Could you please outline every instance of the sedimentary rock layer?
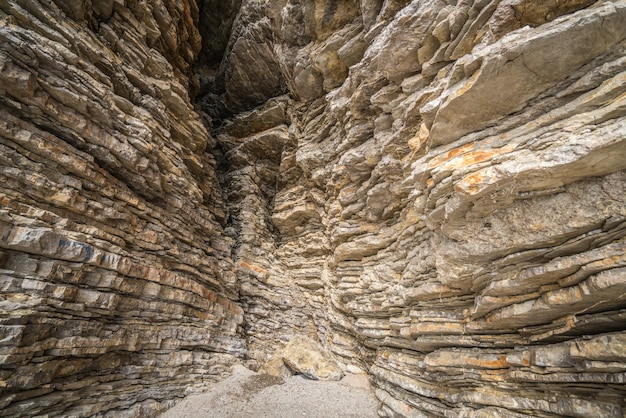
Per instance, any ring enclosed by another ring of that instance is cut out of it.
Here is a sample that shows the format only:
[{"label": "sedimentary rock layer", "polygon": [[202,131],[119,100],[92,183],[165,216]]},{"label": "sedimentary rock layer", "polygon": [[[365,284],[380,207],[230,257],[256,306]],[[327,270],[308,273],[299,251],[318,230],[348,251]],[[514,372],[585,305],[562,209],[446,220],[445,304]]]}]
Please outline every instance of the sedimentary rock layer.
[{"label": "sedimentary rock layer", "polygon": [[239,331],[244,313],[234,301],[238,292],[230,256],[231,240],[223,235],[224,210],[214,172],[216,163],[205,150],[214,143],[189,99],[190,69],[202,43],[197,28],[198,11],[194,2],[37,2],[25,1],[0,2],[0,323],[0,416],[90,416],[96,414],[111,416],[153,415],[191,387],[201,387],[223,376],[235,358],[244,356],[245,343]]},{"label": "sedimentary rock layer", "polygon": [[297,334],[319,339],[344,367],[358,367],[370,373],[384,416],[534,416],[623,417],[626,389],[626,1],[426,0],[255,0],[61,2],[20,0],[0,3],[0,260],[2,292],[0,302],[0,415],[150,415],[190,388],[218,379],[238,357],[259,367]]},{"label": "sedimentary rock layer", "polygon": [[[258,74],[260,61],[279,66],[288,89],[288,98],[273,98],[263,105],[230,118],[217,130],[231,168],[225,175],[230,204],[238,207],[239,242],[255,238],[240,249],[239,260],[249,266],[238,274],[256,322],[247,331],[254,358],[265,358],[272,341],[284,339],[285,330],[301,327],[291,310],[306,312],[318,335],[345,363],[358,365],[370,371],[385,416],[622,416],[624,411],[626,300],[625,246],[626,138],[626,2],[434,1],[337,2],[325,1],[244,2],[221,70],[228,81],[222,107],[236,109],[249,93],[274,90],[264,77],[228,78],[233,73]],[[281,16],[274,19],[256,18],[250,8],[266,10],[262,16]],[[258,28],[273,35],[259,40]],[[252,38],[261,45],[246,47]]]}]

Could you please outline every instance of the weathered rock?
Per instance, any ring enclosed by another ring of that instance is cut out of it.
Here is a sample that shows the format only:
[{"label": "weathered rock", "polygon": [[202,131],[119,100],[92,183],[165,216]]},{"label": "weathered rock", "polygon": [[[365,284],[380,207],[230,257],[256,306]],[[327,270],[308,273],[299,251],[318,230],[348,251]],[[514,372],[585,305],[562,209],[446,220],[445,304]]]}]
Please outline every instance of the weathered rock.
[{"label": "weathered rock", "polygon": [[215,161],[205,150],[215,144],[189,100],[190,66],[200,50],[200,38],[196,28],[198,13],[194,2],[69,2],[10,1],[0,3],[0,365],[0,416],[150,416],[172,404],[172,400],[195,388],[203,388],[227,374],[231,364],[244,355],[246,347],[240,331],[244,312],[236,302],[238,291],[230,255],[231,240],[223,234],[224,209],[215,174]]},{"label": "weathered rock", "polygon": [[[274,354],[262,370],[271,375],[280,376],[283,372],[282,368],[283,364],[294,374],[300,374],[312,380],[339,380],[344,376],[339,366],[332,358],[329,352],[323,349],[320,344],[306,337],[300,336],[294,336],[283,349]],[[280,362],[275,360],[280,359]]]},{"label": "weathered rock", "polygon": [[[190,388],[219,379],[239,357],[255,368],[276,357],[296,334],[321,342],[345,368],[367,370],[376,386],[383,416],[623,416],[625,408],[626,262],[626,1],[569,1],[263,0],[180,2],[36,2],[23,0],[0,3],[0,364],[0,415],[150,415]],[[218,119],[201,118],[190,103],[197,90],[196,105]]]},{"label": "weathered rock", "polygon": [[[607,356],[618,351],[624,330],[623,272],[625,160],[624,134],[625,2],[569,2],[565,5],[530,2],[360,2],[361,27],[352,21],[319,38],[310,25],[298,32],[287,22],[304,18],[305,2],[290,2],[282,12],[283,22],[272,41],[292,98],[285,120],[291,140],[283,150],[270,206],[261,206],[273,222],[267,227],[250,217],[256,235],[274,236],[271,258],[257,252],[256,264],[263,264],[275,292],[298,301],[334,354],[371,372],[386,416],[525,416],[621,416],[623,391],[614,387],[625,378],[620,360],[594,360],[590,352],[574,359],[569,353],[588,339],[605,342]],[[302,326],[283,304],[277,309],[251,285],[250,296],[263,307],[265,317],[283,318],[282,331]],[[338,38],[338,56],[350,57],[347,74],[312,58]],[[228,130],[242,121],[238,115],[227,124]],[[248,131],[244,135],[254,141],[258,135]]]}]

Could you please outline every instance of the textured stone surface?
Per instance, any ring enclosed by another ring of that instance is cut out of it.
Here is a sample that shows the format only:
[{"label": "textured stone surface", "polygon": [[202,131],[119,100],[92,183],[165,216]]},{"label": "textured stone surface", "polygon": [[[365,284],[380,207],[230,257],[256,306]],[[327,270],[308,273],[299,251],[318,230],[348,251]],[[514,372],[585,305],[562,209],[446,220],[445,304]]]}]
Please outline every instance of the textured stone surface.
[{"label": "textured stone surface", "polygon": [[319,340],[347,370],[365,369],[376,387],[382,416],[536,416],[622,417],[625,411],[626,257],[626,1],[268,0],[160,2],[41,2],[22,0],[0,3],[0,266],[2,270],[0,320],[0,403],[3,415],[151,414],[188,389],[218,379],[238,357],[258,368],[298,334]]},{"label": "textured stone surface", "polygon": [[264,366],[264,371],[270,375],[279,376],[284,375],[283,367],[287,367],[291,374],[299,374],[309,379],[316,380],[341,380],[343,374],[339,366],[331,357],[329,353],[316,342],[308,338],[301,336],[296,336],[281,350],[274,354],[270,360]]},{"label": "textured stone surface", "polygon": [[[278,107],[274,101],[225,121],[217,139],[225,144],[249,144],[246,158],[257,169],[274,160],[271,181],[264,175],[242,177],[239,165],[226,174],[228,190],[237,190],[238,224],[245,236],[262,236],[246,261],[263,269],[239,280],[250,284],[246,296],[254,305],[255,325],[247,329],[256,358],[269,357],[268,340],[286,341],[286,330],[306,331],[304,319],[308,319],[324,343],[348,365],[363,367],[373,378],[384,416],[623,416],[625,366],[622,346],[625,324],[624,236],[626,173],[625,72],[626,2],[430,1],[363,1],[342,13],[341,22],[325,31],[311,22],[320,16],[307,9],[331,11],[339,2],[292,2],[282,8],[282,24],[272,26],[278,35],[266,40],[278,61],[289,92],[284,119],[264,117]],[[260,136],[275,135],[272,145],[252,151]],[[288,21],[300,18],[309,24],[286,27]],[[275,161],[275,147],[282,146],[281,158]],[[241,191],[262,190],[255,198]],[[281,324],[260,324],[271,317]]]},{"label": "textured stone surface", "polygon": [[9,1],[0,5],[0,416],[150,416],[193,387],[202,388],[225,375],[231,363],[245,354],[245,342],[240,332],[244,312],[236,302],[238,290],[230,256],[231,239],[222,234],[225,215],[214,172],[216,163],[205,150],[214,143],[189,100],[190,64],[200,49],[200,37],[195,25],[199,10],[190,2],[59,2]]}]

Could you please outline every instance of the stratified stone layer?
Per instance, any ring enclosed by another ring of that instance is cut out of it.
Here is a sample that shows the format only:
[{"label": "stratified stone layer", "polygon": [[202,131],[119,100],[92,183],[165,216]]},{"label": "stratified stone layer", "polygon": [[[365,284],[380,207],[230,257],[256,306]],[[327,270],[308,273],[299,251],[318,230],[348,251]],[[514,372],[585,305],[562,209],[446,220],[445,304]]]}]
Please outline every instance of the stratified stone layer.
[{"label": "stratified stone layer", "polygon": [[[375,384],[383,416],[509,417],[624,417],[626,381],[626,1],[430,0],[238,0],[172,1],[15,1],[0,4],[0,416],[150,416],[190,389],[220,378],[238,357],[259,367],[297,335],[320,340],[347,370],[366,369]],[[197,106],[214,116],[214,140],[191,103],[190,91]]]},{"label": "stratified stone layer", "polygon": [[235,303],[238,291],[230,255],[231,240],[223,235],[224,210],[214,172],[216,163],[205,150],[214,143],[189,101],[190,65],[200,50],[201,40],[195,25],[198,13],[194,2],[166,1],[139,2],[105,1],[40,2],[21,0],[0,3],[0,416],[151,416],[193,387],[203,387],[226,374],[231,363],[246,352],[241,333],[243,310]]},{"label": "stratified stone layer", "polygon": [[[277,64],[289,90],[289,99],[278,98],[226,120],[217,138],[226,148],[230,169],[224,177],[231,207],[238,207],[239,252],[235,255],[251,325],[246,328],[252,357],[263,360],[293,332],[316,334],[344,362],[370,371],[385,416],[580,416],[623,417],[626,391],[626,222],[626,1],[531,2],[527,1],[278,1],[244,1],[230,40],[233,47],[222,63],[223,74],[244,72],[248,79],[232,78],[222,99],[226,108],[236,109],[248,95],[273,90],[265,76],[255,78],[259,61]],[[271,20],[249,12],[261,8]]]}]

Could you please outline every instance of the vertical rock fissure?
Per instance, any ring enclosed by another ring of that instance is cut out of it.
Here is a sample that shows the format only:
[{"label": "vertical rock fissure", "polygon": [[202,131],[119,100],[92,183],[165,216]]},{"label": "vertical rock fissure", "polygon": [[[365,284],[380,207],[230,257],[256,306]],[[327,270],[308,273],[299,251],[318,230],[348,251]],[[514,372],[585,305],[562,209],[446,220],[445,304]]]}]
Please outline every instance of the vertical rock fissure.
[{"label": "vertical rock fissure", "polygon": [[[624,188],[623,140],[624,116],[622,105],[624,58],[623,1],[613,4],[583,0],[565,5],[517,1],[471,2],[377,1],[348,2],[291,0],[278,2],[243,1],[220,70],[224,82],[216,108],[229,109],[215,135],[228,150],[230,205],[236,205],[239,246],[235,255],[245,308],[250,358],[260,363],[296,332],[319,338],[346,365],[357,365],[369,371],[385,416],[466,414],[496,417],[508,414],[621,416],[623,392],[606,383],[623,381],[624,355],[617,354],[624,335],[623,261],[624,229],[623,198],[617,197]],[[278,75],[268,78],[254,76],[257,68],[275,69]],[[270,200],[261,189],[269,184],[278,185]],[[591,346],[606,349],[606,356],[591,354]],[[311,324],[303,329],[293,325],[298,318]],[[272,82],[285,83],[289,96]],[[262,175],[268,166],[277,177]]]},{"label": "vertical rock fissure", "polygon": [[[247,342],[246,358],[250,367],[258,368],[276,351],[298,334],[316,335],[301,297],[289,279],[286,268],[276,253],[281,237],[271,218],[278,184],[283,150],[295,146],[288,130],[287,97],[276,97],[265,104],[265,110],[246,112],[285,89],[280,72],[273,62],[273,58],[262,55],[257,60],[270,63],[269,67],[250,61],[240,62],[232,58],[242,54],[250,59],[257,54],[267,54],[268,50],[256,50],[254,46],[273,38],[272,30],[267,24],[263,10],[251,10],[247,2],[227,2],[204,1],[200,6],[200,15],[206,17],[206,21],[198,24],[204,39],[196,68],[199,89],[195,99],[196,108],[207,114],[208,127],[217,145],[210,151],[217,162],[216,176],[219,182],[228,216],[223,232],[232,239],[231,254],[237,279],[238,302],[243,309],[243,334]],[[234,93],[228,87],[241,82],[250,84]],[[250,11],[263,20],[259,25],[245,13]],[[221,9],[224,17],[216,23],[216,17],[210,15]],[[262,78],[273,72],[279,76],[273,79]],[[264,81],[270,84],[266,87],[257,87]],[[211,22],[218,24],[212,28]]]},{"label": "vertical rock fissure", "polygon": [[223,378],[238,361],[257,368],[298,334],[318,339],[346,368],[365,368],[377,390],[381,416],[581,416],[624,417],[626,370],[626,1],[442,0],[359,0],[47,1],[11,0],[0,2],[0,416],[150,416],[191,390],[200,390]]}]

